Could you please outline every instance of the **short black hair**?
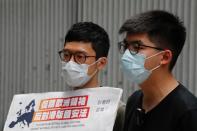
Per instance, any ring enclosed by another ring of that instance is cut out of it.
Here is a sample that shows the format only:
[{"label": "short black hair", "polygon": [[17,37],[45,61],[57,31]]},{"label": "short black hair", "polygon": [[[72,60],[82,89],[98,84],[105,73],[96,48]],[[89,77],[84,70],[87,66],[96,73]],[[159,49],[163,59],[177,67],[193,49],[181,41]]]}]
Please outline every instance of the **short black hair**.
[{"label": "short black hair", "polygon": [[91,22],[79,22],[75,24],[68,30],[68,31],[65,37],[65,42],[64,47],[67,42],[77,41],[81,41],[87,43],[85,42],[90,42],[93,49],[96,53],[96,59],[97,59],[101,57],[107,57],[108,55],[109,48],[110,46],[109,37],[107,33],[103,28],[96,24]]},{"label": "short black hair", "polygon": [[151,10],[153,11],[148,11],[137,15],[126,21],[122,26],[119,31],[120,35],[121,34],[125,32],[128,34],[146,33],[151,42],[155,43],[155,45],[161,48],[171,50],[173,55],[172,58],[169,68],[170,72],[173,68],[182,49],[184,45],[186,37],[186,30],[184,26],[182,21],[176,16],[166,11],[160,10]]}]

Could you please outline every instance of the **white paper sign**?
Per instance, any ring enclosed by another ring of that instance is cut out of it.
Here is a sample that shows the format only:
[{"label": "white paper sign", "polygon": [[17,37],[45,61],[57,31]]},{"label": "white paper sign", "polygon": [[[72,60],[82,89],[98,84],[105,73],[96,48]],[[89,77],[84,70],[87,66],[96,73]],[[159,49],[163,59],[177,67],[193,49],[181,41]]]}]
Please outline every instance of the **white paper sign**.
[{"label": "white paper sign", "polygon": [[49,92],[45,93],[23,94],[15,95],[13,98],[4,128],[4,131],[56,131],[54,130],[63,131],[112,131],[115,120],[116,115],[118,106],[122,93],[122,89],[109,87],[102,87],[98,88],[83,89],[74,91],[62,92]]}]

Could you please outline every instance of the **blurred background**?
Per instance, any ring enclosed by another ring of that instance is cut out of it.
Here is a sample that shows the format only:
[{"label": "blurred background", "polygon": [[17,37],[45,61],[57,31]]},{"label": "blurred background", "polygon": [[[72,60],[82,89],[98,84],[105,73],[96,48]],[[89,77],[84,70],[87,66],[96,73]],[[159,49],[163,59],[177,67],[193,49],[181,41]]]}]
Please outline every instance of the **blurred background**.
[{"label": "blurred background", "polygon": [[197,1],[195,0],[0,0],[0,110],[1,114],[0,121],[0,130],[3,130],[3,126],[14,94],[29,93],[56,91],[66,91],[66,87],[60,75],[60,60],[57,52],[63,48],[64,36],[72,24],[82,21],[91,21],[100,25],[109,33],[111,45],[110,49],[108,66],[106,68],[100,75],[100,80],[103,86],[111,86],[124,89],[122,100],[126,102],[128,97],[137,89],[137,86],[127,81],[124,77],[119,67],[119,59],[121,56],[118,51],[117,46],[117,42],[123,39],[118,34],[118,30],[125,20],[136,14],[149,10],[158,9],[169,11],[179,16],[183,20],[187,30],[187,39],[183,50],[180,56],[173,72],[177,79],[187,87],[191,92],[197,96],[197,43],[196,45],[197,37]]}]

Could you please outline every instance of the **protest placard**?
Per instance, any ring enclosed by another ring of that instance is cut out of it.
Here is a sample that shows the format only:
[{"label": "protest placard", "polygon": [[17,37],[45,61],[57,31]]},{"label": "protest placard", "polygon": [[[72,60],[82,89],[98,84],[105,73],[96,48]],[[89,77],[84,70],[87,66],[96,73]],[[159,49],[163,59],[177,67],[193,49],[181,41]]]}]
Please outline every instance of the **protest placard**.
[{"label": "protest placard", "polygon": [[119,102],[122,94],[122,89],[109,87],[102,87],[98,88],[94,88],[75,90],[76,91],[58,92],[35,93],[29,94],[19,94],[14,96],[10,107],[6,122],[5,121],[4,131],[55,131],[53,130],[63,131],[112,131],[118,107]]}]

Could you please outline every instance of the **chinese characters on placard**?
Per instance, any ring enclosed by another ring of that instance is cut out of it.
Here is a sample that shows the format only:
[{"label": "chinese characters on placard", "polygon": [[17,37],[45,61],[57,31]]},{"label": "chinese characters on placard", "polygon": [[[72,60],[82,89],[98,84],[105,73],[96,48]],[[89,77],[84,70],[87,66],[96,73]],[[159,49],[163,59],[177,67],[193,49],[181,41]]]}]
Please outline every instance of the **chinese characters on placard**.
[{"label": "chinese characters on placard", "polygon": [[87,107],[88,96],[87,95],[85,96],[77,96],[65,98],[58,98],[46,99],[42,100],[40,104],[39,111],[35,112],[34,115],[33,120],[34,122],[43,121],[59,120],[76,119],[87,118],[88,116],[90,107]]}]

